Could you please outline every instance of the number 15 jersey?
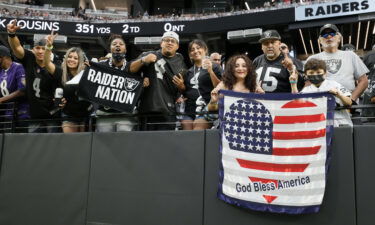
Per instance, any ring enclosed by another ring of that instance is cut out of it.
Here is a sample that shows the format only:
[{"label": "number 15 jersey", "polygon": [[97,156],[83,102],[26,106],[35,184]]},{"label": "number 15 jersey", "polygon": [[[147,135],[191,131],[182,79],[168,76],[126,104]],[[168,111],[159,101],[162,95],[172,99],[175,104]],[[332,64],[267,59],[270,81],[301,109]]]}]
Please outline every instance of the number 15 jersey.
[{"label": "number 15 jersey", "polygon": [[[291,92],[291,88],[289,80],[290,73],[288,71],[282,64],[284,57],[282,54],[273,61],[268,60],[264,54],[262,54],[254,59],[253,64],[256,70],[257,76],[257,82],[262,81],[261,86],[265,92]],[[299,75],[298,80],[297,86],[300,91],[304,85],[304,80],[302,76],[303,70],[303,66],[302,62],[295,58],[291,58],[293,62],[297,69]]]}]

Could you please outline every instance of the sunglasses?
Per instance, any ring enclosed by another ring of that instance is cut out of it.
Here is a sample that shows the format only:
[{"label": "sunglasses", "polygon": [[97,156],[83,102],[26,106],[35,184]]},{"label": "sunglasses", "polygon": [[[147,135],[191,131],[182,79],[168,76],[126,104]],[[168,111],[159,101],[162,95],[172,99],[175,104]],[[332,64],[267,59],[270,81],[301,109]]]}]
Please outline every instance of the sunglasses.
[{"label": "sunglasses", "polygon": [[337,35],[337,33],[335,32],[331,32],[327,33],[321,34],[321,37],[325,38],[329,38],[327,37],[329,36],[333,37]]},{"label": "sunglasses", "polygon": [[177,44],[177,40],[173,39],[174,38],[168,39],[166,39],[166,38],[161,41],[168,43],[169,42],[173,44]]}]

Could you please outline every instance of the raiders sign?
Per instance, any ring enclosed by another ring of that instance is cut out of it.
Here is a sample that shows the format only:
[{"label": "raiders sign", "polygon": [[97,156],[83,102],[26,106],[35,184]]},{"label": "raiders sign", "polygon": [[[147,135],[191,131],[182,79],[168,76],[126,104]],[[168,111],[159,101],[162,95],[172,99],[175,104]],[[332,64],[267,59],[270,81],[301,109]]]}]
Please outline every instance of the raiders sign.
[{"label": "raiders sign", "polygon": [[86,68],[80,80],[78,94],[79,96],[97,104],[112,108],[123,112],[132,113],[141,93],[142,87],[142,77],[134,76],[124,71],[114,69],[110,67],[96,63],[90,62],[91,66]]},{"label": "raiders sign", "polygon": [[338,1],[326,3],[309,5],[299,6],[295,8],[295,15],[296,21],[301,21],[306,20],[326,18],[331,17],[344,16],[375,12],[375,0],[341,0],[343,1]]}]

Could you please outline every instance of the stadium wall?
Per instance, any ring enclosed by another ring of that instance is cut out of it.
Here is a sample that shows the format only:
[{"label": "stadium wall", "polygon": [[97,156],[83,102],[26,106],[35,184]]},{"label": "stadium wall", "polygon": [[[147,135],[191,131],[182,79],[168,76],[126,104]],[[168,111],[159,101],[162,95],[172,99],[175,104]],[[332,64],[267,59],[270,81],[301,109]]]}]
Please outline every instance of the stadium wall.
[{"label": "stadium wall", "polygon": [[372,204],[375,200],[372,175],[375,170],[373,146],[375,141],[371,136],[375,131],[375,126],[358,126],[353,129],[347,128],[336,128],[334,134],[332,165],[329,172],[326,193],[321,210],[318,214],[293,216],[254,212],[236,208],[217,199],[216,194],[218,185],[219,153],[219,134],[218,130],[167,132],[88,133],[76,134],[6,134],[0,137],[1,147],[0,196],[0,224],[13,225],[117,225],[121,224],[144,225],[186,225],[234,224],[239,225],[253,223],[269,225],[295,224],[346,225],[370,225],[375,211]]}]

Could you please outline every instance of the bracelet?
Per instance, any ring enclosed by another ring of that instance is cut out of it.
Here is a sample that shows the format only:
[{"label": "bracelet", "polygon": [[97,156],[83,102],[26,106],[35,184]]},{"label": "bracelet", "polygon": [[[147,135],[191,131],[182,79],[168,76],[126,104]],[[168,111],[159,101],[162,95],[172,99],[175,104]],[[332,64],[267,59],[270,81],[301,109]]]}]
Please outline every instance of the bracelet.
[{"label": "bracelet", "polygon": [[16,37],[16,34],[14,33],[8,33],[8,37],[12,38]]},{"label": "bracelet", "polygon": [[53,45],[50,46],[46,45],[45,44],[45,48],[49,50],[52,50],[53,49]]},{"label": "bracelet", "polygon": [[140,61],[142,65],[146,65],[145,58],[145,56],[143,56],[142,58],[141,56],[141,61]]},{"label": "bracelet", "polygon": [[298,82],[295,80],[290,80],[289,82],[292,84],[296,84]]}]

